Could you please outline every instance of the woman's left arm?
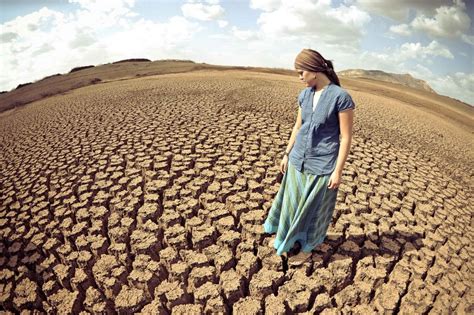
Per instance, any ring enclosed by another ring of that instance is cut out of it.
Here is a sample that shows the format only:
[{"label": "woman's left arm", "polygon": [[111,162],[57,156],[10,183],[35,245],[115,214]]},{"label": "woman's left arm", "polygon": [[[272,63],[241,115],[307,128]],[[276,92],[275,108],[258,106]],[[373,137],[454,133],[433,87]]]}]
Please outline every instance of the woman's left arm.
[{"label": "woman's left arm", "polygon": [[342,173],[343,168],[346,160],[349,153],[352,139],[352,132],[353,124],[354,111],[352,108],[345,110],[338,113],[341,137],[339,151],[335,169],[330,179],[329,183],[328,188],[335,189],[339,187],[341,181]]}]

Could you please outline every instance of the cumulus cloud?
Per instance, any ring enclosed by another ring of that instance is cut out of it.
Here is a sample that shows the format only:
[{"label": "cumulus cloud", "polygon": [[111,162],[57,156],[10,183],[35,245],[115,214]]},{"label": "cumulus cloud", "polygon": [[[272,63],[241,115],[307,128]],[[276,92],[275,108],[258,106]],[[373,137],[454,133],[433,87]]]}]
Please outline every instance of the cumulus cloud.
[{"label": "cumulus cloud", "polygon": [[390,31],[396,34],[403,36],[410,36],[412,33],[409,25],[405,24],[402,24],[398,25],[393,25],[390,27]]},{"label": "cumulus cloud", "polygon": [[15,40],[21,40],[21,38],[29,37],[33,34],[37,34],[43,32],[47,32],[61,24],[65,17],[61,12],[54,11],[44,7],[33,13],[23,16],[16,17],[16,18],[1,25],[0,32],[1,43],[3,44],[11,42]]},{"label": "cumulus cloud", "polygon": [[194,34],[202,30],[201,26],[181,16],[170,17],[167,21],[157,22],[144,19],[137,19],[137,13],[133,11],[134,0],[113,1],[69,0],[73,4],[79,5],[76,10],[66,14],[44,7],[37,11],[14,19],[0,25],[0,48],[2,55],[0,62],[0,90],[9,90],[19,84],[40,79],[52,73],[64,73],[77,66],[104,63],[127,58],[143,57],[152,59],[169,58],[189,58],[186,46]]},{"label": "cumulus cloud", "polygon": [[96,24],[99,20],[102,28],[116,26],[126,26],[131,18],[138,16],[138,14],[132,10],[136,0],[69,0],[70,3],[77,3],[81,8],[75,12],[76,19],[76,24],[89,27]]},{"label": "cumulus cloud", "polygon": [[[355,62],[359,64],[364,64],[363,69],[382,69],[385,71],[396,73],[410,73],[414,71],[412,66],[407,63],[415,61],[419,66],[415,67],[419,70],[425,67],[420,64],[429,64],[433,62],[432,57],[441,57],[449,59],[453,59],[454,57],[450,50],[436,41],[433,41],[425,46],[418,42],[414,43],[408,42],[394,48],[389,48],[382,52],[375,52],[365,51],[361,53]],[[423,76],[424,77],[417,77],[421,79],[427,79]]]},{"label": "cumulus cloud", "polygon": [[17,33],[13,32],[5,32],[5,31],[0,33],[0,42],[5,43],[6,43],[10,42],[19,37],[19,35]]},{"label": "cumulus cloud", "polygon": [[261,10],[269,12],[278,9],[281,5],[282,0],[251,0],[250,3],[250,8],[257,10]]},{"label": "cumulus cloud", "polygon": [[228,25],[228,21],[224,20],[218,20],[217,23],[218,21],[218,26],[221,28],[223,28],[227,26]]},{"label": "cumulus cloud", "polygon": [[47,43],[45,43],[40,46],[42,47],[40,47],[31,53],[31,56],[37,56],[53,50],[54,50],[54,48],[51,44]]},{"label": "cumulus cloud", "polygon": [[331,7],[331,0],[321,0],[317,1],[307,0],[283,0],[279,1],[265,0],[252,0],[250,6],[254,9],[258,9],[263,11],[260,15],[257,21],[259,29],[263,36],[271,38],[285,38],[290,40],[297,38],[310,38],[329,45],[339,46],[342,49],[352,49],[358,46],[364,33],[364,27],[370,20],[370,16],[356,7],[342,4],[336,7]]},{"label": "cumulus cloud", "polygon": [[[184,45],[200,27],[196,24],[190,22],[183,17],[177,16],[173,16],[165,23],[158,23],[142,19],[131,25],[129,29],[121,32],[117,32],[106,38],[103,42],[109,48],[110,54],[115,55],[113,59],[117,59],[119,55],[113,52],[126,52],[127,57],[135,57],[141,55],[145,50],[153,56],[159,57],[167,54],[172,55],[176,58],[179,58],[175,48]],[[122,57],[125,53],[119,53]]]},{"label": "cumulus cloud", "polygon": [[433,78],[433,74],[431,70],[428,68],[418,63],[415,66],[407,71],[409,74],[416,78],[427,80],[429,80]]},{"label": "cumulus cloud", "polygon": [[397,21],[402,22],[407,20],[409,16],[410,10],[415,10],[422,13],[431,14],[435,11],[435,9],[443,5],[448,5],[452,3],[452,0],[399,0],[395,1],[385,0],[354,0],[345,2],[351,3],[371,13],[388,17]]},{"label": "cumulus cloud", "polygon": [[456,73],[443,76],[436,76],[428,81],[432,88],[439,93],[444,95],[448,95],[454,98],[459,99],[473,106],[474,106],[474,91],[471,86],[474,86],[474,74],[472,73],[456,72]]},{"label": "cumulus cloud", "polygon": [[80,28],[82,29],[78,29],[76,33],[74,34],[74,38],[71,39],[69,43],[69,47],[73,49],[75,48],[82,47],[86,47],[91,45],[97,41],[96,37],[93,30],[90,28]]},{"label": "cumulus cloud", "polygon": [[[433,38],[459,38],[469,44],[474,45],[474,36],[466,34],[470,31],[471,19],[466,12],[466,6],[464,2],[460,0],[456,0],[447,5],[442,5],[431,10],[418,10],[415,16],[411,22],[391,26],[389,30],[393,33],[404,36],[409,36],[415,32],[419,32],[427,35]],[[424,1],[427,3],[434,4],[429,1]],[[400,2],[393,2],[395,5]]]},{"label": "cumulus cloud", "polygon": [[434,40],[428,46],[424,46],[420,43],[406,43],[402,44],[399,51],[400,55],[403,60],[414,59],[420,59],[418,58],[424,59],[430,56],[439,56],[450,59],[455,58],[448,48],[442,45]]},{"label": "cumulus cloud", "polygon": [[193,1],[183,4],[181,8],[184,17],[192,18],[203,21],[217,20],[223,16],[225,12],[224,8],[217,3],[220,1],[208,1],[207,4],[200,2]]},{"label": "cumulus cloud", "polygon": [[474,46],[474,36],[472,35],[462,34],[461,37],[462,40],[467,43]]},{"label": "cumulus cloud", "polygon": [[426,16],[423,14],[417,16],[411,23],[414,30],[426,32],[429,35],[437,37],[461,37],[464,33],[468,31],[471,23],[469,16],[465,13],[465,7],[464,3],[452,6],[442,6],[436,9],[436,14],[432,17]]},{"label": "cumulus cloud", "polygon": [[240,40],[244,41],[248,40],[257,39],[258,37],[258,33],[254,31],[248,30],[242,30],[235,26],[233,26],[231,30],[231,32],[234,36]]}]

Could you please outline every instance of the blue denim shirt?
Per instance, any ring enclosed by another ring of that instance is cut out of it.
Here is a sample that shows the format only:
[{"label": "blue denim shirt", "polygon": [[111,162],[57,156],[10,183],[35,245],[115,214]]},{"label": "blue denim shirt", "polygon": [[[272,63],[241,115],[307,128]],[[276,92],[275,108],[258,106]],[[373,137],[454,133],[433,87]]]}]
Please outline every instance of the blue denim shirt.
[{"label": "blue denim shirt", "polygon": [[347,91],[335,84],[331,82],[322,92],[318,101],[315,111],[312,110],[313,98],[315,91],[315,87],[308,87],[301,91],[298,98],[298,103],[302,110],[302,124],[296,136],[295,142],[289,155],[289,160],[299,171],[317,175],[331,174],[335,170],[340,143],[339,137],[340,132],[338,112],[351,108],[355,108],[355,104]]}]

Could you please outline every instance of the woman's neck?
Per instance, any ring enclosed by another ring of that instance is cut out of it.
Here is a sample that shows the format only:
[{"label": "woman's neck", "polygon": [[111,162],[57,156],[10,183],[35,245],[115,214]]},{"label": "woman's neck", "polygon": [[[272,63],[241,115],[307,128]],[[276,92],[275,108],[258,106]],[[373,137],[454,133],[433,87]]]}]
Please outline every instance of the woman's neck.
[{"label": "woman's neck", "polygon": [[328,77],[324,74],[320,75],[322,76],[317,77],[315,86],[313,86],[315,90],[315,91],[319,91],[323,89],[329,84],[331,83],[331,82]]}]

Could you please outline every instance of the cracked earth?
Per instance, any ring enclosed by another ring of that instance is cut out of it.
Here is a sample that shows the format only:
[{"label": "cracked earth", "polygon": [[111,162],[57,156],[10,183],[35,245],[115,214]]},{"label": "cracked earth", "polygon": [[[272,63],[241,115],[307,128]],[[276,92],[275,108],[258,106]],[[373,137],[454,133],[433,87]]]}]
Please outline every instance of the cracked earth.
[{"label": "cracked earth", "polygon": [[353,144],[344,169],[333,218],[325,242],[313,251],[311,259],[295,269],[267,245],[273,236],[265,233],[262,226],[282,177],[278,170],[279,158],[288,141],[297,111],[296,97],[302,86],[288,76],[236,71],[191,73],[156,76],[89,86],[36,102],[0,119],[0,304],[4,314],[22,313],[127,314],[133,313],[192,314],[210,313],[239,314],[444,314],[473,312],[473,219],[472,174],[473,164],[472,133],[401,101],[349,89],[356,103]]}]

